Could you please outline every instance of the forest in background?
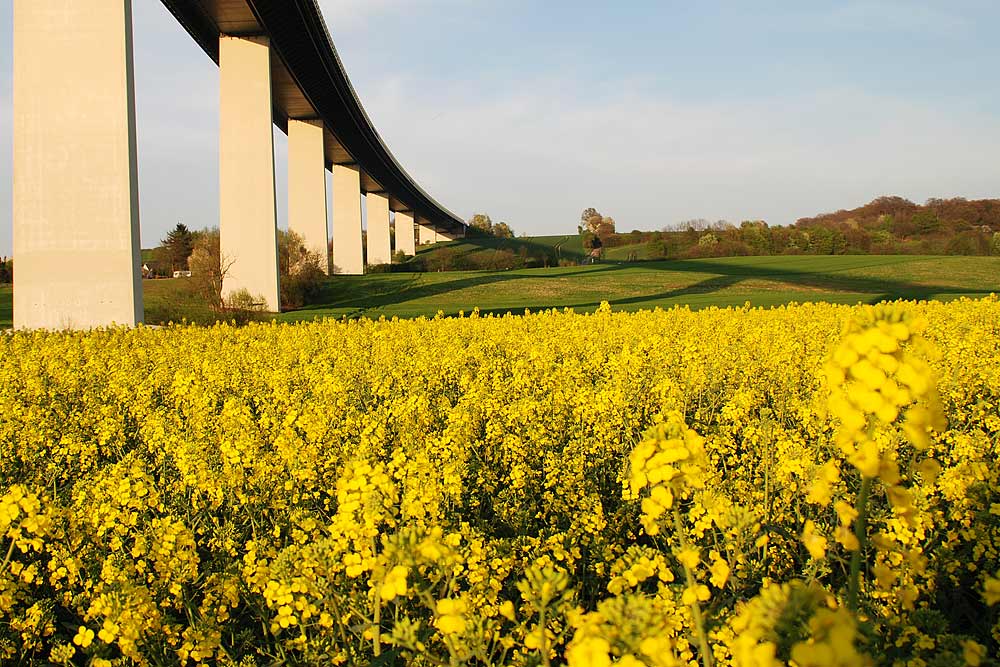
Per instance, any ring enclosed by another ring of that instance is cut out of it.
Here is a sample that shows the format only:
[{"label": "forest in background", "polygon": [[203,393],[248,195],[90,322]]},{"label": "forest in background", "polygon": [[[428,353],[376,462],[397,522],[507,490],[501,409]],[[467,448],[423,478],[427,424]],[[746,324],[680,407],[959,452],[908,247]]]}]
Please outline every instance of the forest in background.
[{"label": "forest in background", "polygon": [[737,226],[727,221],[690,220],[655,232],[592,232],[581,226],[581,232],[586,235],[585,246],[609,247],[646,246],[636,249],[636,259],[694,258],[751,255],[802,254],[909,254],[932,255],[1000,255],[1000,199],[970,200],[962,198],[932,199],[921,205],[900,197],[886,195],[858,208],[802,218],[790,226],[772,226],[761,220],[746,220]]}]

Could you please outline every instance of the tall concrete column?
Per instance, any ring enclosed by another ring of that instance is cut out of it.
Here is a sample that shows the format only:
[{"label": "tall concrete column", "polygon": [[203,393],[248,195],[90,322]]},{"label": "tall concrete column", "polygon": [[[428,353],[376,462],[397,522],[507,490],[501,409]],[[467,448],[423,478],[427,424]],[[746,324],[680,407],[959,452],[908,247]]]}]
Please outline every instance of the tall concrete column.
[{"label": "tall concrete column", "polygon": [[413,256],[416,254],[415,245],[415,238],[414,219],[411,213],[396,212],[395,217],[395,247],[396,251],[402,251],[409,256]]},{"label": "tall concrete column", "polygon": [[336,165],[333,168],[333,272],[343,275],[364,275],[364,266],[361,208],[360,173],[357,167]]},{"label": "tall concrete column", "polygon": [[436,243],[436,234],[433,228],[426,225],[421,221],[417,221],[418,239],[418,243],[421,245],[427,245]]},{"label": "tall concrete column", "polygon": [[324,272],[329,274],[329,254],[328,247],[326,171],[324,149],[324,125],[318,121],[304,121],[289,119],[288,126],[288,228],[300,235],[307,249],[318,254],[320,258],[320,265]]},{"label": "tall concrete column", "polygon": [[14,1],[13,58],[13,245],[17,268],[14,287],[14,325],[18,328],[87,328],[113,324],[134,325],[143,321],[132,48],[131,0],[18,0]]},{"label": "tall concrete column", "polygon": [[280,311],[274,171],[270,54],[267,37],[233,37],[224,35],[220,39],[220,249],[225,274],[223,280],[223,297],[227,298],[235,292],[246,289],[255,299],[261,299],[270,312]]},{"label": "tall concrete column", "polygon": [[391,264],[390,217],[388,199],[381,195],[370,193],[366,196],[367,204],[367,261],[368,265]]}]

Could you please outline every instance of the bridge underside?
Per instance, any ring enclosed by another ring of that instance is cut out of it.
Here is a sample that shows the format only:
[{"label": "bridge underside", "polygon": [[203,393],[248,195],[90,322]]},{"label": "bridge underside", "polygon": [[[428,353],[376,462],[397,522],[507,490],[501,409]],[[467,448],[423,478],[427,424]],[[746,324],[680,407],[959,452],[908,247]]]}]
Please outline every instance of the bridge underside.
[{"label": "bridge underside", "polygon": [[357,166],[361,172],[361,192],[379,194],[389,199],[391,211],[411,212],[429,221],[433,227],[444,233],[461,234],[465,222],[438,204],[409,177],[389,151],[368,118],[347,76],[315,0],[161,0],[207,54],[218,64],[220,36],[268,36],[272,50],[271,76],[275,123],[287,133],[288,119],[319,120],[325,125],[324,150],[327,166],[342,165]]},{"label": "bridge underside", "polygon": [[[220,68],[220,222],[224,298],[243,289],[275,311],[279,306],[272,122],[289,134],[289,224],[332,272],[359,274],[366,270],[361,225],[362,193],[368,197],[368,263],[388,263],[393,251],[391,221],[395,216],[395,250],[413,255],[418,230],[422,244],[464,235],[465,224],[426,193],[399,165],[369,120],[345,72],[315,0],[161,0]],[[142,321],[142,300],[132,47],[131,0],[14,0],[14,168],[15,328],[84,328],[112,324],[133,325]],[[333,208],[333,257],[328,259],[327,211]],[[325,170],[333,170],[334,202],[326,202]]]}]

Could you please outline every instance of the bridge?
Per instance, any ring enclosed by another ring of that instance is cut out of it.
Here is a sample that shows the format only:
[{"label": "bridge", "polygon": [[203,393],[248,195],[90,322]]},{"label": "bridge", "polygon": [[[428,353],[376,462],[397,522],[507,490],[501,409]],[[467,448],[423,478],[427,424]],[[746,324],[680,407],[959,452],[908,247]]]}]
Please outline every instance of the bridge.
[{"label": "bridge", "polygon": [[[390,263],[393,252],[390,222],[395,221],[395,248],[413,256],[416,245],[464,236],[466,224],[423,190],[393,156],[365,112],[338,55],[316,0],[161,0],[220,70],[220,247],[224,265],[223,296],[244,289],[263,299],[270,311],[280,310],[275,191],[273,124],[288,135],[288,223],[321,258],[326,272],[359,276],[368,264]],[[111,324],[136,325],[143,319],[140,249],[131,0],[14,0],[14,170],[13,207],[15,272],[14,321],[15,328],[86,328]],[[367,209],[367,249],[362,234],[362,205]],[[332,202],[327,200],[326,169],[332,172]],[[332,258],[328,259],[328,216],[332,218]]]}]

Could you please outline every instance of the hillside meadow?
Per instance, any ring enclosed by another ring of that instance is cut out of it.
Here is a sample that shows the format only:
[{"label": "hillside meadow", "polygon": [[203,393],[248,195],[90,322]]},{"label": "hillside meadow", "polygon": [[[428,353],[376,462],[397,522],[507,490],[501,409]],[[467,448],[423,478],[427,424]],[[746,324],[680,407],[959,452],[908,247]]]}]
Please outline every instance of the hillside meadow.
[{"label": "hillside meadow", "polygon": [[852,307],[820,304],[787,307],[615,312],[606,303],[587,315],[552,310],[526,316],[484,316],[384,321],[356,320],[54,333],[0,335],[0,660],[5,665],[403,665],[736,666],[989,665],[1000,647],[1000,471],[995,464],[1000,433],[1000,303],[994,298]]},{"label": "hillside meadow", "polygon": [[578,312],[592,312],[606,300],[614,310],[630,311],[684,305],[694,308],[752,305],[770,307],[794,302],[869,303],[899,299],[932,299],[946,301],[961,297],[981,297],[1000,291],[1000,257],[854,256],[747,257],[655,262],[604,262],[591,265],[492,272],[468,272],[408,273],[332,278],[315,304],[278,316],[284,322],[324,317],[413,317],[464,312],[523,313],[525,309],[572,308]]},{"label": "hillside meadow", "polygon": [[[525,309],[572,308],[578,312],[591,312],[606,300],[614,310],[631,311],[684,304],[694,309],[745,305],[769,307],[797,302],[868,303],[899,299],[930,299],[946,301],[964,296],[974,298],[1000,292],[1000,257],[848,256],[743,257],[677,261],[603,262],[591,265],[498,271],[456,271],[374,274],[363,276],[331,276],[312,304],[271,317],[288,322],[328,317],[433,317],[439,312],[452,316],[478,309],[482,313],[523,313]],[[143,280],[146,323],[155,324],[184,321],[209,325],[219,319],[187,279]],[[426,257],[450,248],[462,252],[493,252],[484,242],[507,243],[512,240],[486,239],[427,248],[420,253]],[[0,286],[0,327],[12,327],[12,292],[9,286]],[[580,237],[539,237],[530,240],[571,251],[566,244]]]}]

